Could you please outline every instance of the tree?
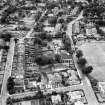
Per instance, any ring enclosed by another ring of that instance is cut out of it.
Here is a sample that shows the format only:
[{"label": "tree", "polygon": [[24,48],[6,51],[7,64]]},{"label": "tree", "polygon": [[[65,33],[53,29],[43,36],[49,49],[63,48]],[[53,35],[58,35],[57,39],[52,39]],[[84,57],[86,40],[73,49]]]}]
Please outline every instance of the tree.
[{"label": "tree", "polygon": [[10,47],[8,46],[3,46],[3,50],[4,48],[7,52],[8,51]]},{"label": "tree", "polygon": [[52,25],[55,25],[57,22],[57,17],[51,17],[49,18],[48,19],[48,23]]},{"label": "tree", "polygon": [[61,63],[61,56],[59,54],[55,54],[55,61],[58,61],[56,62]]},{"label": "tree", "polygon": [[46,32],[41,32],[39,36],[41,38],[39,39],[45,40],[47,35]]},{"label": "tree", "polygon": [[64,44],[65,48],[67,51],[71,51],[71,43],[69,38],[67,38],[64,40]]},{"label": "tree", "polygon": [[8,100],[6,101],[7,105],[10,104],[8,105],[13,105],[13,102],[11,98],[10,97],[6,99]]},{"label": "tree", "polygon": [[93,67],[92,66],[88,66],[82,69],[83,74],[87,74],[87,75],[91,73],[93,69]]},{"label": "tree", "polygon": [[43,98],[44,96],[42,91],[40,89],[36,94],[37,97],[39,98]]},{"label": "tree", "polygon": [[58,21],[58,23],[62,23],[61,24],[65,22],[66,21],[62,18],[59,18]]},{"label": "tree", "polygon": [[16,12],[17,9],[16,6],[10,6],[3,12],[6,12],[8,15],[12,13]]},{"label": "tree", "polygon": [[18,39],[16,38],[14,40],[16,44],[18,41]]},{"label": "tree", "polygon": [[[92,18],[96,16],[99,18],[103,17],[100,15],[103,13],[104,13],[105,8],[105,4],[101,4],[101,5],[97,2],[92,2],[87,6],[85,7],[83,16],[88,17],[90,16]],[[97,0],[95,0],[95,1],[96,1]]]},{"label": "tree", "polygon": [[43,47],[46,47],[47,45],[47,41],[43,41]]},{"label": "tree", "polygon": [[83,54],[81,50],[77,50],[76,52],[76,56],[78,59],[83,56]]},{"label": "tree", "polygon": [[43,66],[51,64],[53,64],[53,59],[51,57],[43,56],[45,55],[41,56],[37,56],[35,61],[39,66]]},{"label": "tree", "polygon": [[80,60],[79,58],[77,62],[80,67],[84,67],[87,62],[85,58],[80,58]]},{"label": "tree", "polygon": [[2,16],[0,20],[0,23],[3,24],[7,23],[6,18],[8,17],[6,16]]},{"label": "tree", "polygon": [[10,41],[10,40],[12,37],[13,36],[9,33],[4,33],[0,35],[0,38],[4,39],[6,41]]},{"label": "tree", "polygon": [[7,89],[9,93],[9,94],[13,94],[14,93],[14,89],[15,83],[13,78],[11,77],[9,77],[7,81]]},{"label": "tree", "polygon": [[87,0],[89,3],[93,1],[91,0]]},{"label": "tree", "polygon": [[52,41],[52,36],[47,34],[46,37],[46,38],[49,42]]},{"label": "tree", "polygon": [[34,40],[34,45],[37,44],[42,45],[43,42],[42,41],[40,38],[36,37]]}]

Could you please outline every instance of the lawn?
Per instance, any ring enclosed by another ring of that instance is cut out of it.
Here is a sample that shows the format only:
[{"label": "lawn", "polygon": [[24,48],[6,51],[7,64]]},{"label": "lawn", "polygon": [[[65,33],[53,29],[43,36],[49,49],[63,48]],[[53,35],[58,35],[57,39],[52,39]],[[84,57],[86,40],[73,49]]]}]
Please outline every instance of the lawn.
[{"label": "lawn", "polygon": [[100,81],[105,81],[105,42],[91,42],[89,43],[85,43],[85,44],[78,47],[80,49],[83,51],[84,56],[87,60],[89,64],[93,66],[94,69],[92,73],[91,72],[91,76],[92,76],[96,79]]}]

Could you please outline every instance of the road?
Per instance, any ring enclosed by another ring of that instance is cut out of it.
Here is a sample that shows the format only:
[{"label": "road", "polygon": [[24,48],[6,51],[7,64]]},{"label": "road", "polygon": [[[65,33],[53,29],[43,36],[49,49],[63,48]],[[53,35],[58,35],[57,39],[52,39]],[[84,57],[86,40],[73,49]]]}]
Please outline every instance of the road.
[{"label": "road", "polygon": [[[78,84],[80,85],[74,85],[66,87],[57,88],[50,90],[52,89],[46,89],[48,90],[44,92],[44,94],[48,93],[52,93],[52,91],[63,92],[67,91],[71,91],[78,90],[82,88],[83,84]],[[28,96],[34,96],[35,94],[35,92],[25,92],[27,93],[23,93],[11,95],[11,98],[16,98],[16,99],[21,97],[22,98]]]},{"label": "road", "polygon": [[[76,62],[76,59],[75,54],[73,57],[75,64],[76,67],[79,74],[80,74],[83,84],[81,88],[84,90],[85,94],[87,100],[89,105],[99,105],[99,103],[98,103],[93,90],[90,83],[89,79],[84,75],[83,76]],[[72,25],[77,21],[83,18],[82,14],[83,16],[83,10],[78,17],[74,20],[68,24],[67,32],[66,32],[69,37],[71,41],[72,46],[73,50],[75,47],[72,40],[71,35],[72,37]]]},{"label": "road", "polygon": [[6,105],[6,101],[8,94],[6,86],[7,85],[7,81],[9,77],[10,76],[11,76],[12,66],[14,51],[15,43],[13,37],[10,42],[10,47],[7,57],[7,62],[6,63],[4,76],[2,86],[1,92],[2,100],[2,105]]},{"label": "road", "polygon": [[[33,26],[24,38],[30,38],[30,37],[34,30],[34,26],[36,26],[36,21],[35,21]],[[42,15],[38,21],[40,21],[46,13],[48,11],[46,10]]]}]

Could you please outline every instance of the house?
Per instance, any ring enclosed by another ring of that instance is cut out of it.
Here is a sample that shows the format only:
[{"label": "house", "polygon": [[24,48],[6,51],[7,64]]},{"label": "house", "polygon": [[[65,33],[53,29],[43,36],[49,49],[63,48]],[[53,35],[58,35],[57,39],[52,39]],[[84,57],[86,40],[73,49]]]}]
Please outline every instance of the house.
[{"label": "house", "polygon": [[68,92],[67,94],[71,99],[72,100],[79,99],[83,96],[80,94],[79,94],[75,91],[71,92]]},{"label": "house", "polygon": [[68,70],[69,69],[68,66],[64,65],[60,63],[56,64],[54,64],[54,68],[53,71],[59,71]]},{"label": "house", "polygon": [[77,37],[78,42],[79,40],[83,40],[87,37],[82,34],[78,34]]},{"label": "house", "polygon": [[105,95],[105,82],[98,82],[98,86],[101,93]]},{"label": "house", "polygon": [[49,26],[45,26],[47,27],[44,27],[44,31],[50,32],[54,32],[54,27]]},{"label": "house", "polygon": [[76,34],[80,33],[80,24],[78,20],[77,23],[76,21],[73,25],[73,33]]},{"label": "house", "polygon": [[95,26],[94,27],[94,23],[90,22],[87,24],[86,25],[86,34],[87,36],[96,35],[97,34],[97,30]]},{"label": "house", "polygon": [[17,78],[13,81],[15,81],[15,91],[17,92],[21,92],[25,90],[24,80],[22,79]]},{"label": "house", "polygon": [[61,62],[65,65],[70,66],[68,65],[73,64],[73,62],[72,55],[71,55],[67,52],[65,50],[61,50],[60,52],[61,58]]}]

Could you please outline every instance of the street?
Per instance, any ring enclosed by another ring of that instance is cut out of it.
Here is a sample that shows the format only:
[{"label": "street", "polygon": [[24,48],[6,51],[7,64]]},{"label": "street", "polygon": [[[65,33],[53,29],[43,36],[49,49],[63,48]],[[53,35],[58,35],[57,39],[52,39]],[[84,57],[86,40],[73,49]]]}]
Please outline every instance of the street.
[{"label": "street", "polygon": [[[91,105],[99,105],[96,98],[92,88],[90,84],[89,86],[89,82],[88,84],[89,80],[88,79],[85,75],[80,75],[84,77],[81,77],[82,79],[83,84],[81,88],[84,90],[87,100],[88,100],[88,104]],[[72,47],[74,48],[75,47],[72,40],[71,35],[72,37],[72,25],[77,21],[82,18],[83,18],[82,13],[83,15],[83,10],[78,17],[76,17],[78,18],[74,20],[68,24],[67,33],[67,34],[71,40]],[[77,68],[77,71],[81,74],[81,72],[78,67],[77,65],[75,56],[73,56],[74,58],[75,64]],[[87,81],[88,80],[88,83]],[[77,88],[78,88],[78,87],[77,86]],[[91,96],[91,97],[90,98],[90,96]]]}]

